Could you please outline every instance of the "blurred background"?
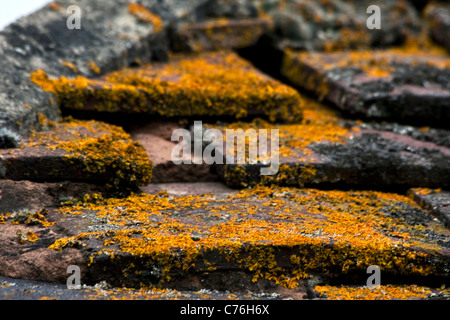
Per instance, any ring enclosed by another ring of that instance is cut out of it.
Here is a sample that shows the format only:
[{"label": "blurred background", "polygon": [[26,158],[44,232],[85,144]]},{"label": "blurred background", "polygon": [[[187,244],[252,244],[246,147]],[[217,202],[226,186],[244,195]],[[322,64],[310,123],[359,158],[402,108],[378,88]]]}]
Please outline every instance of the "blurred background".
[{"label": "blurred background", "polygon": [[32,12],[42,7],[46,4],[52,1],[48,0],[18,0],[14,1],[2,0],[0,4],[0,31],[9,24],[13,22],[19,18]]}]

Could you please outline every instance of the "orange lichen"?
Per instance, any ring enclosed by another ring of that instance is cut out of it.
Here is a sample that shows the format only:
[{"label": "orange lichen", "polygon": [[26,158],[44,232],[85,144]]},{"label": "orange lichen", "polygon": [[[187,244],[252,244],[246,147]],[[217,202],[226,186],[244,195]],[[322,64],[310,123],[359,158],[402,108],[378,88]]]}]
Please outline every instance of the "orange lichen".
[{"label": "orange lichen", "polygon": [[16,225],[23,224],[30,225],[30,226],[34,225],[38,225],[44,227],[54,226],[54,222],[47,221],[46,217],[47,211],[43,210],[41,211],[32,212],[28,211],[21,211],[13,213],[6,213],[0,214],[0,223],[4,224],[6,221],[10,221],[11,223]]},{"label": "orange lichen", "polygon": [[83,109],[88,99],[95,102],[89,108],[98,111],[114,112],[119,110],[129,112],[143,112],[168,116],[213,116],[230,115],[239,118],[246,117],[249,113],[257,111],[268,116],[271,121],[279,119],[295,121],[301,118],[300,98],[298,93],[293,89],[256,71],[251,65],[230,52],[222,52],[189,57],[174,58],[171,62],[150,65],[137,69],[128,69],[108,74],[101,80],[92,80],[81,77],[74,79],[61,78],[53,81],[40,69],[31,75],[31,80],[45,91],[55,92],[61,105],[74,109]]},{"label": "orange lichen", "polygon": [[65,61],[63,61],[62,64],[66,67],[73,71],[74,73],[78,73],[78,70],[76,66],[72,63]]},{"label": "orange lichen", "polygon": [[[297,286],[300,280],[311,274],[334,271],[344,273],[356,270],[364,270],[371,265],[378,265],[385,273],[426,275],[436,271],[442,258],[437,251],[414,251],[412,247],[421,233],[426,232],[406,223],[400,218],[389,217],[385,212],[401,212],[417,206],[407,197],[389,193],[362,191],[358,192],[266,187],[261,186],[219,199],[209,196],[186,196],[173,198],[163,194],[153,195],[135,195],[122,199],[106,199],[97,203],[80,203],[72,207],[61,208],[59,212],[66,214],[87,210],[100,218],[108,218],[109,231],[83,233],[74,237],[58,240],[51,248],[58,249],[93,238],[103,239],[105,247],[98,254],[108,253],[111,257],[123,252],[144,258],[160,268],[163,282],[170,280],[173,270],[210,270],[219,263],[233,262],[254,274],[254,282],[262,277],[290,288]],[[291,248],[290,267],[278,265],[281,248]],[[204,263],[213,251],[218,253],[224,261],[217,259]],[[245,199],[245,210],[242,210],[242,203]],[[130,266],[127,273],[135,268]]]},{"label": "orange lichen", "polygon": [[24,234],[20,229],[15,233],[18,235],[18,239],[19,243],[23,244],[27,242],[35,242],[38,240],[39,236],[39,235],[32,232],[33,231],[28,231]]},{"label": "orange lichen", "polygon": [[68,153],[64,158],[69,165],[81,162],[85,173],[93,176],[104,173],[108,170],[114,170],[109,183],[112,187],[124,187],[139,184],[149,184],[152,173],[152,166],[144,149],[139,143],[132,141],[129,135],[122,128],[112,125],[95,121],[81,121],[68,118],[59,123],[54,123],[50,130],[39,132],[34,132],[27,143],[26,147],[44,147],[53,150],[64,150]]},{"label": "orange lichen", "polygon": [[417,43],[410,39],[405,46],[381,50],[338,52],[327,53],[315,52],[296,52],[288,49],[285,54],[282,66],[282,74],[295,84],[317,94],[322,101],[329,93],[329,79],[326,73],[339,68],[352,68],[361,70],[367,76],[373,78],[392,77],[396,64],[403,64],[414,65],[423,64],[438,68],[450,68],[450,60],[444,49],[417,40]]},{"label": "orange lichen", "polygon": [[320,297],[325,297],[332,300],[399,300],[420,299],[427,298],[431,293],[431,288],[413,285],[406,286],[406,285],[401,286],[397,285],[383,285],[372,289],[365,287],[355,287],[343,286],[339,287],[327,286],[317,286],[313,289],[320,293]]},{"label": "orange lichen", "polygon": [[89,68],[96,74],[98,74],[96,75],[100,74],[101,70],[100,69],[95,63],[91,61],[91,62],[88,63]]},{"label": "orange lichen", "polygon": [[50,9],[54,11],[56,11],[62,9],[63,7],[59,4],[55,2],[51,2],[49,5]]},{"label": "orange lichen", "polygon": [[269,16],[263,16],[256,19],[240,19],[239,21],[222,18],[215,18],[202,23],[188,24],[180,28],[177,33],[177,38],[173,46],[175,51],[183,51],[187,49],[194,52],[198,52],[214,50],[219,50],[229,48],[240,48],[247,47],[255,43],[265,31],[271,28],[273,22]]},{"label": "orange lichen", "polygon": [[129,11],[132,15],[136,16],[139,20],[150,24],[153,25],[155,33],[158,33],[163,30],[163,23],[160,17],[156,15],[150,11],[144,6],[136,3],[130,3],[128,6]]}]

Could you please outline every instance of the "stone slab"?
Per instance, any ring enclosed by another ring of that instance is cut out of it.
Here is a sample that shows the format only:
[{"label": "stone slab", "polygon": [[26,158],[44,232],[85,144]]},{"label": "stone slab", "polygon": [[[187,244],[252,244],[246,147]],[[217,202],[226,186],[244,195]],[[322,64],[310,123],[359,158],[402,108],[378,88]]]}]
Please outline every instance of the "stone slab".
[{"label": "stone slab", "polygon": [[[4,75],[0,80],[0,106],[0,125],[23,135],[39,127],[37,114],[42,113],[52,120],[58,120],[58,109],[55,97],[48,93],[44,92],[30,81],[30,74],[40,68],[52,76],[73,76],[77,74],[85,76],[92,76],[128,66],[137,58],[144,62],[156,57],[167,55],[168,45],[165,34],[161,28],[155,28],[154,24],[142,20],[142,14],[155,9],[155,1],[147,0],[142,2],[141,10],[135,11],[130,10],[129,0],[116,1],[113,6],[106,0],[80,0],[75,4],[82,10],[81,29],[69,29],[66,22],[73,12],[67,13],[67,9],[74,1],[58,0],[27,16],[16,21],[0,32],[0,53],[3,57],[0,67]],[[159,11],[155,14],[164,26],[181,14],[192,11],[205,0],[196,0],[187,2],[168,3],[160,3]]]},{"label": "stone slab", "polygon": [[409,195],[421,205],[424,209],[429,210],[430,214],[438,218],[442,223],[448,227],[450,227],[450,192],[443,190],[439,189],[419,188],[413,188],[408,191]]},{"label": "stone slab", "polygon": [[20,212],[24,214],[40,211],[48,207],[54,207],[61,204],[66,204],[77,201],[77,199],[82,199],[85,194],[102,193],[107,194],[107,190],[104,186],[99,185],[66,181],[57,183],[38,183],[25,180],[20,181],[6,180],[0,180],[0,213],[15,213]]},{"label": "stone slab", "polygon": [[448,280],[449,235],[447,230],[407,197],[396,194],[370,191],[322,191],[314,189],[276,188],[259,187],[230,195],[216,194],[175,196],[166,193],[136,195],[123,199],[109,199],[105,202],[91,203],[49,211],[48,221],[56,221],[55,226],[70,237],[55,242],[50,248],[64,251],[70,248],[76,248],[85,253],[88,273],[85,278],[87,284],[103,280],[114,286],[156,284],[169,288],[183,288],[188,283],[195,289],[220,289],[228,286],[238,289],[240,284],[267,282],[293,288],[318,276],[324,284],[331,280],[346,284],[367,279],[366,270],[369,265],[380,265],[384,279],[396,279],[402,283],[435,285]]},{"label": "stone slab", "polygon": [[33,75],[33,80],[45,90],[55,92],[62,108],[77,110],[111,113],[115,112],[145,114],[167,117],[221,117],[242,118],[254,116],[265,116],[272,120],[296,121],[301,118],[301,109],[299,95],[295,90],[258,71],[248,62],[238,57],[235,53],[224,51],[191,56],[180,55],[172,58],[169,62],[146,65],[136,69],[127,69],[108,74],[101,78],[91,80],[80,77],[73,79],[62,78],[50,80],[44,72],[38,72]]},{"label": "stone slab", "polygon": [[[257,133],[261,129],[267,130],[270,136],[270,130],[278,129],[280,138],[279,159],[279,168],[275,175],[261,176],[261,168],[266,167],[261,161],[266,159],[256,158],[256,162],[252,163],[247,159],[239,164],[235,155],[232,163],[223,156],[224,164],[216,164],[217,170],[227,185],[237,188],[243,188],[257,184],[300,186],[315,186],[335,188],[402,189],[413,187],[424,187],[445,188],[450,182],[450,164],[449,131],[444,129],[420,128],[389,123],[382,124],[343,119],[340,114],[320,103],[305,98],[304,120],[302,124],[277,125],[256,121],[252,123],[225,123],[218,125],[206,125],[206,127],[219,129],[226,140],[226,129],[254,129]],[[215,149],[223,155],[225,144]],[[230,147],[236,149],[236,144],[232,143]],[[272,147],[270,139],[267,146]],[[258,139],[257,135],[250,139]]]},{"label": "stone slab", "polygon": [[[418,13],[409,1],[384,0],[375,2],[368,0],[362,0],[322,2],[305,0],[297,1],[260,1],[260,8],[267,11],[273,19],[275,31],[272,36],[277,47],[281,49],[291,48],[297,50],[320,51],[328,51],[382,47],[398,45],[410,38],[418,35],[421,29],[421,22]],[[367,14],[368,7],[375,4],[381,8],[381,29],[368,29],[366,23],[371,14]]]},{"label": "stone slab", "polygon": [[1,179],[16,180],[27,180],[39,182],[70,181],[101,183],[114,189],[124,191],[129,188],[133,189],[140,185],[147,185],[151,179],[152,166],[143,147],[138,143],[131,140],[128,134],[118,127],[95,121],[79,121],[70,119],[66,122],[51,123],[47,131],[37,132],[22,142],[21,147],[13,149],[5,149],[0,151],[0,157]]},{"label": "stone slab", "polygon": [[313,92],[321,99],[325,99],[350,114],[381,120],[405,122],[424,126],[435,126],[448,127],[448,121],[450,117],[450,89],[448,85],[450,77],[449,58],[448,54],[437,48],[414,48],[405,47],[401,49],[394,49],[375,51],[358,51],[334,53],[300,53],[291,51],[286,53],[281,73],[296,85]]},{"label": "stone slab", "polygon": [[434,1],[427,5],[424,12],[429,26],[429,32],[431,37],[437,42],[441,45],[450,50],[450,4],[443,2],[438,2]]},{"label": "stone slab", "polygon": [[[303,295],[283,291],[277,292],[234,292],[213,290],[183,291],[179,291],[171,289],[161,289],[148,287],[139,289],[125,288],[116,288],[112,287],[105,282],[98,283],[92,286],[82,285],[80,289],[68,289],[67,285],[47,282],[17,279],[4,277],[0,277],[0,300],[16,301],[21,300],[48,300],[69,301],[73,300],[80,301],[117,300],[143,300],[147,301],[152,300],[191,300],[189,301],[200,300],[204,301],[211,300],[273,300],[290,299],[301,300]],[[159,307],[164,308],[164,306],[159,305]]]},{"label": "stone slab", "polygon": [[273,25],[270,16],[266,18],[244,19],[230,19],[222,18],[212,19],[202,22],[179,25],[177,29],[173,31],[174,35],[171,38],[171,47],[174,52],[197,52],[212,51],[228,49],[238,49],[251,46],[257,43],[260,38],[271,29]]}]

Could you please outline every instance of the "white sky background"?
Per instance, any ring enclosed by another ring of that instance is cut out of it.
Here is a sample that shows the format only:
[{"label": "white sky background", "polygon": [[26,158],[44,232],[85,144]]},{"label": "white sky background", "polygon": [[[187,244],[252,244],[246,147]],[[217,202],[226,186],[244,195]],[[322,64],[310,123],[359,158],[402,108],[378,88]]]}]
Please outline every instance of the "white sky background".
[{"label": "white sky background", "polygon": [[0,31],[5,27],[19,18],[35,11],[41,8],[46,4],[52,2],[49,0],[0,0]]}]

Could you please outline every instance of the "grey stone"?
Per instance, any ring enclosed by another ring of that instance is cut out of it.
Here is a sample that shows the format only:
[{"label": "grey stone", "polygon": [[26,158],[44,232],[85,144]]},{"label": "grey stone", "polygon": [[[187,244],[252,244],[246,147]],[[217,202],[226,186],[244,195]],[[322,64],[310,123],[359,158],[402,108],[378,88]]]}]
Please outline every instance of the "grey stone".
[{"label": "grey stone", "polygon": [[[40,68],[52,76],[73,76],[77,74],[93,77],[96,73],[89,63],[94,63],[102,73],[128,66],[136,59],[147,62],[156,57],[164,57],[168,49],[164,30],[156,34],[154,25],[142,21],[136,16],[130,13],[128,6],[129,1],[119,0],[112,5],[110,1],[102,0],[81,0],[77,1],[61,0],[48,5],[32,14],[18,20],[0,32],[0,67],[3,75],[0,80],[0,126],[8,128],[22,135],[28,134],[31,130],[39,127],[38,114],[42,114],[53,121],[59,118],[56,99],[52,94],[44,92],[30,81],[30,74]],[[197,0],[178,2],[168,0],[163,2],[154,0],[140,1],[155,14],[160,16],[163,26],[192,12],[194,8],[207,0]],[[74,4],[81,8],[81,29],[68,30],[66,23],[68,18],[67,7]],[[62,65],[66,62],[73,65],[76,69]]]},{"label": "grey stone", "polygon": [[425,9],[425,15],[429,25],[429,32],[431,37],[437,42],[449,50],[450,50],[450,4],[442,2],[431,2]]},{"label": "grey stone", "polygon": [[[273,17],[275,25],[275,32],[273,36],[278,47],[284,49],[328,50],[359,48],[366,48],[395,45],[404,42],[408,37],[417,35],[421,28],[419,16],[415,8],[406,0],[399,1],[389,0],[376,1],[366,0],[362,1],[354,0],[343,0],[323,2],[307,0],[296,0],[292,1],[280,1],[274,5],[265,1],[259,1],[259,7],[269,9],[268,13]],[[381,29],[368,29],[366,25],[367,20],[371,14],[367,14],[367,8],[371,5],[378,5],[381,10]]]},{"label": "grey stone", "polygon": [[325,99],[350,114],[380,120],[397,121],[425,126],[437,126],[448,127],[448,121],[450,117],[450,70],[447,66],[450,60],[446,54],[416,50],[415,52],[388,50],[369,52],[362,52],[358,51],[327,53],[314,53],[290,52],[286,53],[281,73],[296,85],[313,92],[321,99]]},{"label": "grey stone", "polygon": [[448,229],[450,226],[450,191],[438,189],[415,188],[409,190],[408,194],[421,205],[424,209],[428,210],[431,215],[437,217]]}]

